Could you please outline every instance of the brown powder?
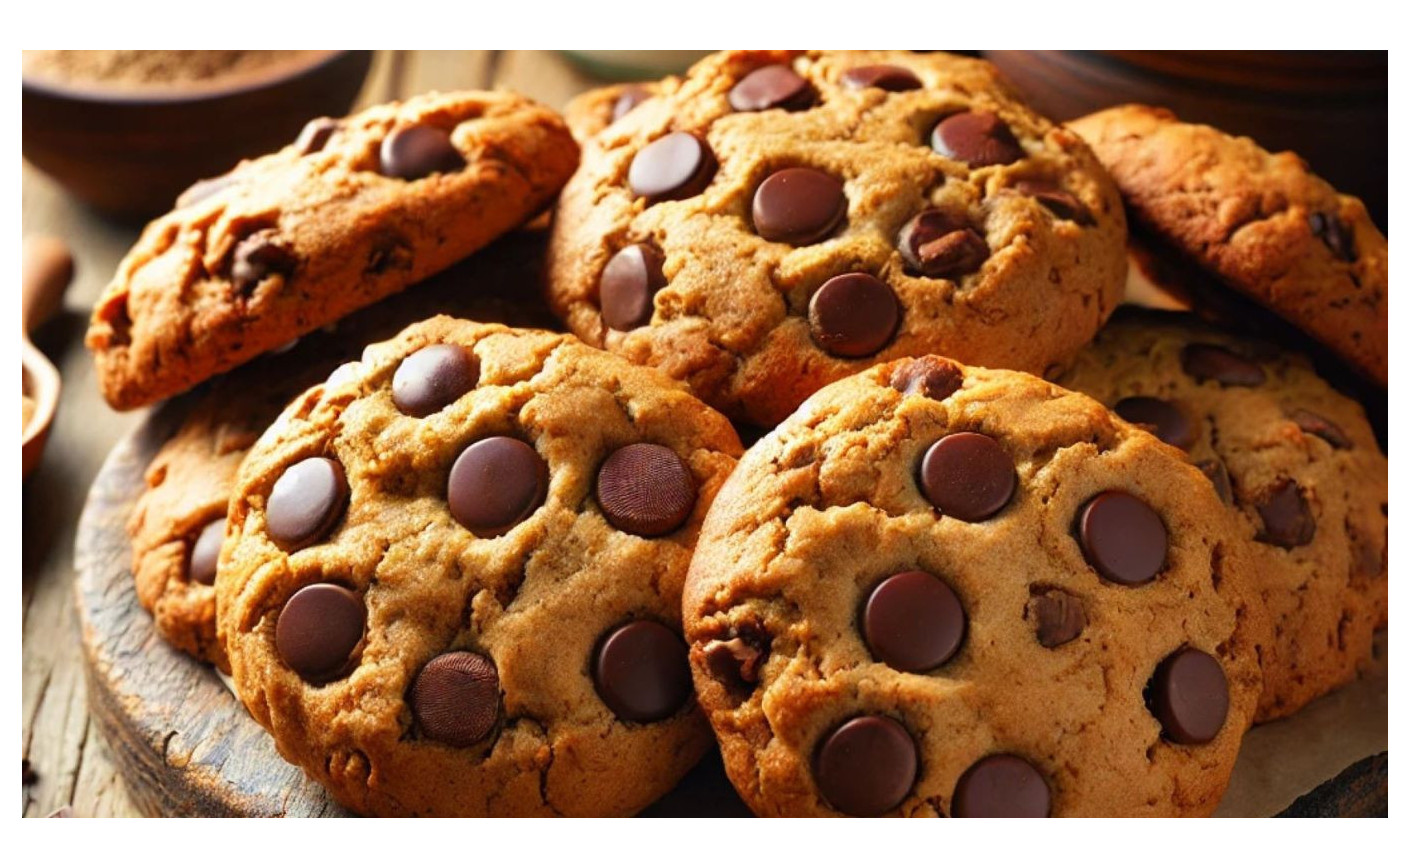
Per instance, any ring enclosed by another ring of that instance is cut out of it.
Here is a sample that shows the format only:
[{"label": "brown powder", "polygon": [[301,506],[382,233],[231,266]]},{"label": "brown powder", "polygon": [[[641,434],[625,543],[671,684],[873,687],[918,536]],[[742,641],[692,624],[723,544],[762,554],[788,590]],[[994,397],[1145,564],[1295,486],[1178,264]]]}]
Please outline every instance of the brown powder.
[{"label": "brown powder", "polygon": [[224,51],[56,50],[22,51],[23,75],[65,85],[102,85],[115,90],[167,90],[192,85],[208,85],[246,77],[262,77],[279,69],[306,65],[314,56],[328,53],[319,51],[231,50]]}]

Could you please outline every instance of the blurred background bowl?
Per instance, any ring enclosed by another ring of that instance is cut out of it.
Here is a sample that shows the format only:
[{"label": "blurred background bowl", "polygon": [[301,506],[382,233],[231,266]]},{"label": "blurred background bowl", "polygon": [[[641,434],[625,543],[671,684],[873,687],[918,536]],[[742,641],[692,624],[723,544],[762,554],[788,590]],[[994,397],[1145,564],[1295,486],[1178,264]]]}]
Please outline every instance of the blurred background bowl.
[{"label": "blurred background bowl", "polygon": [[313,51],[297,63],[277,65],[225,80],[138,89],[99,82],[76,83],[47,79],[27,70],[22,77],[22,152],[25,159],[57,180],[72,194],[106,215],[124,219],[142,220],[170,210],[176,196],[194,181],[226,172],[241,159],[269,153],[293,141],[305,122],[315,117],[345,115],[356,98],[373,58],[370,51]]}]

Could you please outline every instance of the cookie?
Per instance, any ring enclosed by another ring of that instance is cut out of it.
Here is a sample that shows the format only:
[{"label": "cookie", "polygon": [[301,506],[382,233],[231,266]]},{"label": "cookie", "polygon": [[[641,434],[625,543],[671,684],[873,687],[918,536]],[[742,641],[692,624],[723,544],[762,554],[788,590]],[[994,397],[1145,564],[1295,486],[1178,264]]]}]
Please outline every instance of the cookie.
[{"label": "cookie", "polygon": [[239,695],[282,752],[351,809],[366,814],[586,815],[634,813],[670,789],[710,745],[709,729],[694,703],[679,619],[681,588],[702,519],[741,448],[729,423],[672,381],[566,336],[436,317],[372,348],[331,385],[310,390],[290,406],[247,456],[234,492],[217,617]]},{"label": "cookie", "polygon": [[1273,638],[1262,656],[1265,685],[1258,709],[1258,721],[1290,715],[1311,700],[1351,680],[1371,661],[1373,630],[1387,623],[1387,540],[1388,466],[1362,408],[1327,385],[1304,359],[1178,315],[1120,313],[1082,354],[1060,384],[1091,395],[1134,424],[1145,425],[1205,472],[1262,565],[1256,592],[1273,625]]},{"label": "cookie", "polygon": [[1086,138],[1119,185],[1134,223],[1225,285],[1270,310],[1333,351],[1363,375],[1385,386],[1388,374],[1388,250],[1386,238],[1372,222],[1360,200],[1337,192],[1292,152],[1270,153],[1248,138],[1236,137],[1208,126],[1184,123],[1168,110],[1128,104],[1071,121],[1071,128]]},{"label": "cookie", "polygon": [[1125,271],[1125,222],[1116,188],[1080,138],[1029,111],[983,61],[901,52],[725,52],[700,61],[673,89],[639,105],[585,143],[583,165],[560,197],[550,252],[551,305],[578,337],[686,381],[707,402],[741,421],[771,427],[819,387],[887,359],[936,351],[971,362],[1041,373],[1085,345],[1121,297]]},{"label": "cookie", "polygon": [[708,515],[686,584],[683,616],[699,700],[714,727],[730,779],[753,810],[762,815],[1051,816],[1206,815],[1224,791],[1261,686],[1257,656],[1265,625],[1242,599],[1252,565],[1208,481],[1182,455],[1087,398],[1021,373],[972,367],[929,356],[883,364],[822,389],[745,455]]},{"label": "cookie", "polygon": [[442,270],[545,208],[575,167],[578,150],[562,121],[550,111],[513,94],[467,92],[426,95],[370,109],[342,120],[312,120],[296,142],[275,154],[241,164],[226,175],[198,183],[181,196],[174,211],[149,224],[95,307],[87,338],[104,396],[115,409],[131,409],[171,396]]}]

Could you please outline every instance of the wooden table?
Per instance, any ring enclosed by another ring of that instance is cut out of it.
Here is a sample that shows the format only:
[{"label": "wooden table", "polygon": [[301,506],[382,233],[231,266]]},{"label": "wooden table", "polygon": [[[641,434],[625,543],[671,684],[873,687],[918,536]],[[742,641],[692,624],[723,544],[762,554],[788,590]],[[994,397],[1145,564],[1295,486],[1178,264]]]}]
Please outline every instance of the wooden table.
[{"label": "wooden table", "polygon": [[[55,183],[25,163],[22,168],[22,232],[58,235],[71,245],[78,269],[63,312],[34,338],[61,371],[65,386],[43,463],[25,485],[23,496],[23,734],[23,754],[37,778],[24,788],[24,816],[44,816],[68,804],[77,816],[138,816],[89,717],[73,599],[73,548],[75,527],[90,484],[111,447],[141,420],[143,413],[119,414],[108,408],[99,395],[90,358],[81,343],[91,307],[141,228],[110,223],[70,200]],[[435,89],[508,88],[560,109],[574,93],[602,83],[585,77],[552,52],[379,52],[359,100],[364,105]]]}]

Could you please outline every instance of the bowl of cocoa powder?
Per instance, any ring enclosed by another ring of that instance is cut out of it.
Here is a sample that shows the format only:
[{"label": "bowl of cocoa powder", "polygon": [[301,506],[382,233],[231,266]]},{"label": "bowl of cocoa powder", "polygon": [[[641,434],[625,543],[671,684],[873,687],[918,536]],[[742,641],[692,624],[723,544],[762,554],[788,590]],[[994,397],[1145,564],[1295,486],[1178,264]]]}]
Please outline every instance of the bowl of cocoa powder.
[{"label": "bowl of cocoa powder", "polygon": [[57,180],[75,196],[104,213],[120,218],[145,219],[169,210],[176,196],[194,181],[225,172],[242,159],[270,152],[293,140],[305,122],[314,117],[345,115],[357,96],[373,57],[370,51],[51,51],[22,51],[22,151],[25,159]]}]

